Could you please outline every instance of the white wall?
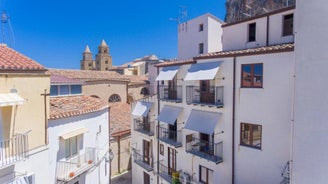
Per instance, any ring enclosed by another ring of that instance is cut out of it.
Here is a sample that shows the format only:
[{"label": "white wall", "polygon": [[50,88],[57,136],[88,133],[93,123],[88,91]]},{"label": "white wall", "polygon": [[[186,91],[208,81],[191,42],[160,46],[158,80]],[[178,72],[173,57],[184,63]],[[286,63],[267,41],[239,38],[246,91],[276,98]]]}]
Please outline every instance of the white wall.
[{"label": "white wall", "polygon": [[18,162],[15,166],[15,171],[18,173],[23,173],[27,172],[32,174],[33,172],[35,175],[35,182],[36,184],[41,183],[48,183],[50,182],[49,177],[50,176],[49,171],[50,166],[49,165],[49,147],[44,146],[30,151],[29,154],[29,158],[24,161]]},{"label": "white wall", "polygon": [[[236,80],[236,103],[235,136],[236,144],[235,153],[236,183],[251,184],[262,184],[260,183],[273,184],[280,183],[282,180],[281,174],[285,165],[289,159],[290,141],[290,119],[292,103],[291,94],[292,96],[292,89],[294,53],[290,52],[287,53],[280,53],[242,57],[237,57]],[[241,88],[241,64],[248,64],[250,63],[263,63],[263,88]],[[261,150],[247,147],[240,145],[240,123],[248,123],[262,125],[262,142]]]},{"label": "white wall", "polygon": [[294,129],[293,162],[292,183],[298,184],[313,183],[327,183],[328,178],[327,174],[328,166],[328,151],[327,146],[328,138],[327,134],[328,126],[327,122],[328,116],[327,112],[328,106],[328,100],[327,96],[328,90],[328,86],[324,83],[328,77],[328,71],[327,73],[328,63],[327,43],[328,22],[325,18],[325,14],[328,9],[328,3],[324,0],[319,0],[315,1],[297,1],[295,29],[296,29],[295,41],[296,65],[295,92],[295,106]]},{"label": "white wall", "polygon": [[[250,48],[264,46],[266,45],[267,33],[267,17],[264,17],[248,21],[233,25],[228,26],[223,28],[223,49],[224,51]],[[293,42],[294,39],[293,36],[282,36],[283,16],[291,13],[295,11],[293,10],[287,11],[275,14],[269,16],[269,45],[274,45],[284,43],[288,43]],[[252,23],[256,23],[256,41],[252,42],[248,42],[248,25]]]},{"label": "white wall", "polygon": [[[99,159],[104,155],[109,146],[108,115],[108,109],[106,109],[96,112],[65,118],[53,120],[49,120],[49,126],[48,130],[49,134],[49,142],[50,172],[50,177],[52,182],[56,182],[56,167],[57,161],[61,160],[65,160],[64,144],[64,140],[61,139],[60,136],[80,128],[86,128],[89,130],[84,134],[79,136],[80,138],[80,150],[82,154],[86,147],[98,148],[97,150]],[[109,173],[109,163],[107,163],[107,174],[105,177],[105,161],[104,159],[98,167],[91,172],[86,175],[85,180],[87,184],[89,180],[93,183],[108,183]],[[99,126],[101,126],[101,131],[99,134]],[[100,178],[98,176],[98,171],[99,173]],[[98,170],[100,169],[100,173]]]},{"label": "white wall", "polygon": [[[208,14],[203,15],[198,17],[190,20],[184,23],[178,24],[178,53],[177,60],[191,59],[191,58],[199,55],[199,43],[204,43],[204,53],[212,52],[221,50],[221,35],[222,31],[221,26],[221,22],[216,18],[212,15]],[[199,25],[203,23],[203,31],[199,31]]]}]

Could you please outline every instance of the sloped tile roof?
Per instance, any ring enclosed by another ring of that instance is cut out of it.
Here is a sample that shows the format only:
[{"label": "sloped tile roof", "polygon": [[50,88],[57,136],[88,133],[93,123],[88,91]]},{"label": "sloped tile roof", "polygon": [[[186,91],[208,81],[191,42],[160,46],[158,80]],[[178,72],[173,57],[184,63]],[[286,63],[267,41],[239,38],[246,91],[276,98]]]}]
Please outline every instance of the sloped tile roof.
[{"label": "sloped tile roof", "polygon": [[274,53],[283,52],[289,52],[294,50],[294,43],[289,43],[285,44],[282,44],[269,46],[265,46],[254,48],[245,49],[228,51],[213,52],[211,53],[203,54],[199,56],[195,57],[195,59],[199,59],[216,58],[222,58],[227,57],[240,56],[257,55]]},{"label": "sloped tile roof", "polygon": [[50,78],[51,84],[83,84],[83,82],[77,79],[74,79],[58,75],[51,75]]},{"label": "sloped tile roof", "polygon": [[104,71],[84,70],[76,70],[58,69],[48,69],[48,73],[52,75],[58,75],[70,78],[83,80],[84,81],[104,80],[110,80],[121,81],[130,82],[129,77],[127,77],[125,76],[112,71]]},{"label": "sloped tile roof", "polygon": [[147,75],[143,75],[139,76],[131,75],[132,76],[127,76],[130,80],[129,86],[130,85],[142,84],[146,84],[150,83],[148,81],[148,77]]},{"label": "sloped tile roof", "polygon": [[117,103],[111,103],[110,106],[110,127],[112,131],[111,132],[112,135],[121,132],[126,131],[132,129],[130,128],[131,122],[131,106],[127,103],[123,103],[119,102]]},{"label": "sloped tile roof", "polygon": [[0,70],[22,71],[34,71],[39,70],[44,71],[45,69],[45,67],[35,61],[24,55],[8,47],[4,44],[1,44],[0,47]]},{"label": "sloped tile roof", "polygon": [[84,114],[95,112],[102,110],[108,107],[108,103],[98,98],[86,96],[70,96],[68,97],[51,97],[50,100],[50,119],[57,119],[70,117],[74,116],[78,116]]},{"label": "sloped tile roof", "polygon": [[160,67],[173,66],[180,65],[191,64],[196,63],[196,61],[192,59],[188,59],[190,60],[185,60],[169,61],[163,62],[155,65],[155,67]]}]

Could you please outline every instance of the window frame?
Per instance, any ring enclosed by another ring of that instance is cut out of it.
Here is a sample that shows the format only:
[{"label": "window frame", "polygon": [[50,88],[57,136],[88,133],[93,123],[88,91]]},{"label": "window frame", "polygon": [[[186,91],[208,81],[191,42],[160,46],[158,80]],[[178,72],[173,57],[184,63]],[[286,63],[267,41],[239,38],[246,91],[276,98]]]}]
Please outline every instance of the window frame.
[{"label": "window frame", "polygon": [[[240,146],[243,146],[256,149],[261,150],[262,150],[262,133],[263,127],[262,125],[249,123],[241,122],[240,125]],[[260,146],[258,147],[259,146],[254,146],[253,143],[254,139],[251,138],[253,138],[254,128],[255,127],[260,127]],[[250,140],[248,141],[251,143],[247,144],[243,142],[245,141],[242,141],[242,136],[243,138],[242,134],[246,131],[243,131],[242,126],[243,125],[248,125],[249,127]]]},{"label": "window frame", "polygon": [[[248,26],[248,34],[247,41],[250,42],[255,42],[256,40],[256,22],[251,22],[253,23],[249,23]],[[254,31],[254,35],[251,35],[252,32],[253,34],[253,30],[251,33],[251,26],[254,25]]]},{"label": "window frame", "polygon": [[199,32],[205,31],[204,30],[204,24],[202,23],[200,24],[199,25]]},{"label": "window frame", "polygon": [[[77,154],[78,156],[79,151],[79,147],[78,144],[79,140],[78,136],[75,136],[71,137],[67,139],[66,138],[64,143],[65,145],[65,155],[64,155],[66,159],[69,159],[75,157]],[[72,142],[74,141],[76,145],[75,148],[77,149],[73,150],[72,143]],[[67,145],[68,147],[69,154],[67,154]],[[68,146],[67,144],[68,142]],[[74,139],[76,140],[73,140]]]},{"label": "window frame", "polygon": [[204,43],[199,43],[198,46],[198,52],[199,54],[203,54],[204,52]]},{"label": "window frame", "polygon": [[[293,33],[294,31],[294,13],[289,13],[291,14],[286,14],[282,16],[282,37],[291,36],[295,33]],[[287,16],[291,16],[291,30],[290,34],[288,31],[286,34],[286,18]]]},{"label": "window frame", "polygon": [[[209,182],[209,172],[212,172],[212,178],[214,174],[214,171],[213,170],[201,165],[199,165],[199,182],[201,182],[205,184],[208,184]],[[204,172],[206,179],[206,181],[203,181],[202,178],[202,168],[204,168],[206,172],[205,174]],[[213,181],[212,182],[213,184]]]},{"label": "window frame", "polygon": [[[247,64],[241,64],[241,82],[240,87],[243,88],[263,88],[263,84],[264,76],[263,71],[264,71],[263,67],[263,63],[251,63]],[[255,81],[251,79],[253,79],[255,74],[254,73],[254,66],[256,65],[260,65],[262,66],[261,79],[261,86],[255,86],[254,82]],[[251,77],[250,86],[245,85],[244,82],[244,72],[243,68],[246,66],[251,66],[251,70],[250,73]]]}]

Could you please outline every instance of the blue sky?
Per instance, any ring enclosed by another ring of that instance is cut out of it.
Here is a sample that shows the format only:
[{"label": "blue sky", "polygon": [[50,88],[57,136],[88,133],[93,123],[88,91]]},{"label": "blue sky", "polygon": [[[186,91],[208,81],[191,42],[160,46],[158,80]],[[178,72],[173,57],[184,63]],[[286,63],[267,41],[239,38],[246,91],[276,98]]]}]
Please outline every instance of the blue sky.
[{"label": "blue sky", "polygon": [[103,38],[110,47],[110,53],[113,58],[113,65],[117,66],[145,55],[154,54],[161,58],[174,58],[177,54],[177,23],[168,19],[178,17],[181,6],[187,7],[188,15],[188,20],[208,12],[224,20],[225,10],[225,0],[126,0],[122,1],[106,0],[37,0],[30,1],[24,0],[0,0],[1,9],[6,11],[10,18],[10,22],[15,36],[15,43],[9,41],[8,36],[5,37],[5,41],[9,46],[22,53],[30,57],[48,68],[56,68],[79,69],[83,51],[87,43],[95,56],[98,46]]}]

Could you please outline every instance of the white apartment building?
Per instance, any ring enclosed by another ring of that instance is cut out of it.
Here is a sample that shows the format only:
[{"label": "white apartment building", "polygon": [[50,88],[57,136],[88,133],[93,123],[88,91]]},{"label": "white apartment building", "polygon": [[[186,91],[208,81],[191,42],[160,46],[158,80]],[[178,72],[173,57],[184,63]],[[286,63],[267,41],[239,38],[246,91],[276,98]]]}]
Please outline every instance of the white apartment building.
[{"label": "white apartment building", "polygon": [[111,151],[109,148],[109,110],[108,103],[98,98],[86,96],[82,96],[82,82],[75,79],[71,79],[66,77],[51,75],[50,102],[50,115],[48,127],[49,137],[49,146],[50,176],[49,183],[85,184],[91,183],[106,184],[110,184],[110,169]]},{"label": "white apartment building", "polygon": [[216,52],[222,50],[222,30],[221,26],[224,22],[210,13],[205,14],[200,16],[182,23],[178,25],[178,54],[177,59],[182,60],[189,59],[204,53]]},{"label": "white apartment building", "polygon": [[151,102],[140,101],[135,104],[133,112],[134,117],[132,135],[134,155],[133,170],[133,183],[174,183],[176,179],[183,183],[239,183],[246,184],[263,183],[270,184],[290,182],[291,138],[292,134],[291,115],[293,110],[294,74],[295,55],[294,48],[294,7],[280,10],[239,22],[223,25],[223,51],[204,54],[189,60],[162,63],[157,65],[160,71],[156,79],[159,84],[158,88],[157,99],[147,99]]}]

